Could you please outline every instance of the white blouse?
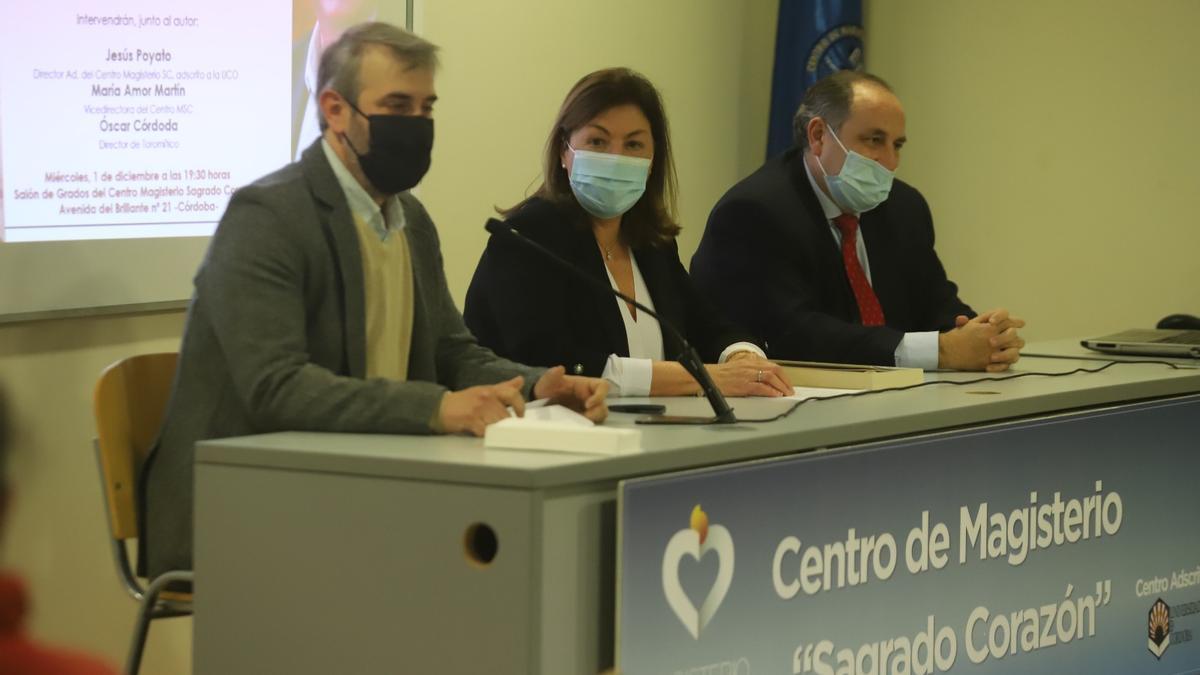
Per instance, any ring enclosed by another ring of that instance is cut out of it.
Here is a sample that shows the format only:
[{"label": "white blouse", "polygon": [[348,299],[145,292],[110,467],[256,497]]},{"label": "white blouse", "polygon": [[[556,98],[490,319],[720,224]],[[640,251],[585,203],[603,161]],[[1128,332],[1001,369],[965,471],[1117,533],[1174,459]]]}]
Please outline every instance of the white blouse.
[{"label": "white blouse", "polygon": [[[610,382],[610,396],[649,396],[652,377],[652,363],[656,360],[664,360],[664,352],[661,327],[656,319],[642,312],[635,321],[627,303],[614,295],[624,325],[629,351],[629,357],[621,357],[611,353],[601,377]],[[630,255],[634,284],[632,297],[653,310],[654,305],[635,257]],[[605,264],[606,274],[612,288],[619,290],[615,279]]]},{"label": "white blouse", "polygon": [[[656,319],[642,312],[635,320],[626,301],[614,296],[624,325],[630,356],[624,357],[610,354],[601,377],[610,383],[610,397],[622,397],[649,396],[651,387],[653,362],[665,360],[661,327]],[[654,305],[635,257],[630,255],[634,286],[633,298],[654,311]],[[725,347],[718,362],[724,363],[734,352],[749,350],[765,358],[765,354],[755,344],[744,342],[739,342]],[[612,288],[619,290],[615,279],[605,264],[605,270]]]}]

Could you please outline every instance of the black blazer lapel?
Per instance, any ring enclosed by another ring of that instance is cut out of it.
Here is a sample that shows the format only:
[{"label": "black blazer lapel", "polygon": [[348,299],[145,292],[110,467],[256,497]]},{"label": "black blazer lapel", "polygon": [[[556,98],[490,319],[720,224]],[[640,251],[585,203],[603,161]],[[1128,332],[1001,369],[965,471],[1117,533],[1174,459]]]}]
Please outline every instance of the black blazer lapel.
[{"label": "black blazer lapel", "polygon": [[803,217],[792,220],[800,236],[806,241],[819,244],[817,250],[822,252],[822,260],[832,256],[839,264],[837,268],[841,269],[839,247],[830,230],[821,204],[808,178],[802,155],[796,154],[788,164],[789,177],[803,207]]},{"label": "black blazer lapel", "polygon": [[[614,295],[587,286],[579,301],[585,305],[580,308],[585,314],[592,313],[601,325],[606,344],[610,346],[611,353],[627,356],[629,354],[628,341],[617,300]],[[604,263],[592,234],[586,230],[580,230],[579,236],[573,239],[571,254],[572,262],[584,273],[600,281],[606,286],[611,286]],[[584,325],[591,323],[585,320]]]},{"label": "black blazer lapel", "polygon": [[871,284],[881,305],[887,325],[907,328],[911,322],[904,297],[907,297],[907,282],[904,273],[896,266],[904,262],[896,255],[900,252],[893,240],[895,233],[881,218],[878,208],[861,216],[860,228],[865,244],[869,263]]},{"label": "black blazer lapel", "polygon": [[[634,255],[650,295],[655,311],[662,319],[686,334],[688,330],[681,294],[674,286],[670,264],[670,258],[658,249],[648,248],[634,251]],[[668,329],[662,327],[664,357],[669,360],[674,360],[681,354],[683,346]]]},{"label": "black blazer lapel", "polygon": [[818,197],[808,177],[802,156],[798,152],[789,164],[790,178],[804,208],[803,217],[795,222],[804,245],[814,253],[812,262],[819,268],[813,271],[813,278],[830,292],[829,300],[834,304],[829,308],[834,315],[846,321],[859,321],[858,306],[848,279],[839,245],[833,234]]},{"label": "black blazer lapel", "polygon": [[435,323],[439,315],[430,304],[438,285],[431,283],[442,272],[435,267],[439,258],[435,255],[427,255],[428,250],[437,250],[437,241],[411,225],[421,216],[403,197],[401,201],[407,224],[402,233],[408,242],[413,286],[413,321],[410,340],[409,371],[408,376],[410,380],[437,381],[437,346],[440,329]]},{"label": "black blazer lapel", "polygon": [[317,207],[318,215],[337,268],[338,280],[343,299],[343,337],[348,375],[354,377],[366,377],[365,294],[361,254],[354,224],[345,195],[321,147],[322,140],[318,139],[303,152],[301,163]]}]

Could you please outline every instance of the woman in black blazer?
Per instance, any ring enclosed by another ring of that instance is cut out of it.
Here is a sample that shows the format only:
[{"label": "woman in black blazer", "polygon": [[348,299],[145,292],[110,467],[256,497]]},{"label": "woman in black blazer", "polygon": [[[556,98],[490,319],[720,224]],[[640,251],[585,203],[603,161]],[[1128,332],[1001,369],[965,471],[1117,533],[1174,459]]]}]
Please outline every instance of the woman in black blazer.
[{"label": "woman in black blazer", "polygon": [[[716,385],[728,396],[778,396],[793,393],[785,375],[743,333],[728,323],[697,293],[679,258],[675,237],[679,231],[674,215],[675,176],[666,117],[657,91],[643,76],[627,69],[607,69],[587,75],[574,86],[561,107],[546,148],[543,184],[534,195],[506,212],[508,225],[574,264],[579,270],[646,304],[679,329],[707,363]],[[491,237],[468,290],[464,318],[478,340],[502,356],[533,365],[566,365],[570,373],[607,378],[614,396],[698,394],[699,386],[677,361],[682,346],[651,317],[641,315],[633,306],[586,284],[506,235]]]}]

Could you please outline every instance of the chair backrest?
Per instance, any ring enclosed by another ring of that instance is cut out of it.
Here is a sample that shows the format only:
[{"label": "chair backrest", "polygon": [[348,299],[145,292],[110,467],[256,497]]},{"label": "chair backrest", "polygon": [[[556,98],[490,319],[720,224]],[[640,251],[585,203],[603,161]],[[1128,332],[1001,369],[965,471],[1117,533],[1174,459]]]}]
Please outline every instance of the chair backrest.
[{"label": "chair backrest", "polygon": [[112,538],[122,541],[139,537],[136,510],[136,486],[137,474],[158,433],[170,392],[179,354],[172,352],[137,355],[117,361],[104,370],[95,388],[93,402],[102,477],[104,481]]}]

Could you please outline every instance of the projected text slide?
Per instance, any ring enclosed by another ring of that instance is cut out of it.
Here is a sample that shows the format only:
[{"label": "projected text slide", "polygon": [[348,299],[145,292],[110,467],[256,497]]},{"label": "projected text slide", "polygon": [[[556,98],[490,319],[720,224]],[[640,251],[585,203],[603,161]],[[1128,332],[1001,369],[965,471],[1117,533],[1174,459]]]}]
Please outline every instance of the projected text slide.
[{"label": "projected text slide", "polygon": [[234,189],[288,162],[292,138],[286,121],[291,113],[291,0],[199,0],[165,3],[144,0],[78,1],[51,3],[3,3],[0,7],[0,182],[3,196],[2,232],[5,242],[210,235]]}]

